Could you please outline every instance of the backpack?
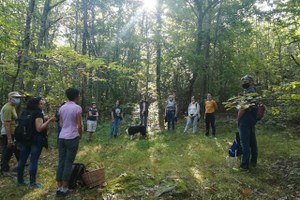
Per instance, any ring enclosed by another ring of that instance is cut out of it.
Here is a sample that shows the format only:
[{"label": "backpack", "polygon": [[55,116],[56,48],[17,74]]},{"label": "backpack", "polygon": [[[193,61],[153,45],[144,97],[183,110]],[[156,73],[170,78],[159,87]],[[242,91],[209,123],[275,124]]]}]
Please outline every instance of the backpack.
[{"label": "backpack", "polygon": [[35,128],[34,125],[32,117],[32,112],[26,111],[26,110],[22,112],[20,117],[17,120],[17,125],[14,132],[14,136],[17,142],[24,143],[29,143],[33,141],[33,133]]},{"label": "backpack", "polygon": [[228,151],[228,155],[231,157],[237,157],[241,155],[242,153],[242,151],[240,143],[239,133],[237,131],[236,136],[236,137]]},{"label": "backpack", "polygon": [[257,121],[261,120],[264,116],[265,110],[266,110],[265,106],[261,103],[259,103],[257,107],[257,113],[256,117]]},{"label": "backpack", "polygon": [[72,164],[71,175],[69,181],[69,188],[72,189],[73,189],[79,186],[83,186],[85,185],[82,178],[82,174],[86,171],[86,168],[84,164],[78,163],[74,163]]}]

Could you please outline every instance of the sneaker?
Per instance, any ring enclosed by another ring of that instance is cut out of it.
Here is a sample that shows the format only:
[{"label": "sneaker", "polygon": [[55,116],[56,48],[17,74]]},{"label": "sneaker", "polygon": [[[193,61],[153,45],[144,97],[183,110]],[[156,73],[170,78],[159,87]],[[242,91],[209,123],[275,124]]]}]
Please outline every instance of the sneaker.
[{"label": "sneaker", "polygon": [[34,189],[38,189],[43,188],[43,185],[38,183],[34,183],[30,184],[30,187]]},{"label": "sneaker", "polygon": [[71,191],[67,190],[64,192],[60,190],[57,190],[56,192],[56,196],[59,197],[63,197],[67,196],[70,192]]},{"label": "sneaker", "polygon": [[246,173],[250,172],[249,171],[249,169],[245,168],[241,168],[240,166],[239,171],[239,172]]},{"label": "sneaker", "polygon": [[232,168],[234,171],[244,173],[248,173],[249,171],[249,169],[245,168],[240,168],[242,167],[238,168]]}]

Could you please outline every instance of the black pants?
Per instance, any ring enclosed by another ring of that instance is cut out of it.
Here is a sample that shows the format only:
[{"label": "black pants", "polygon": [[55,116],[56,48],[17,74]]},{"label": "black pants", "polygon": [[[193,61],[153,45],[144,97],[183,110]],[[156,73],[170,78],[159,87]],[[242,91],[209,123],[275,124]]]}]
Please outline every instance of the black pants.
[{"label": "black pants", "polygon": [[[1,166],[1,172],[8,172],[10,168],[9,167],[9,162],[12,157],[13,153],[14,154],[18,162],[20,154],[20,150],[18,149],[16,144],[10,147],[8,147],[8,142],[7,135],[2,135],[2,144],[3,148],[2,149]],[[12,135],[12,140],[14,140],[13,136]]]},{"label": "black pants", "polygon": [[212,134],[214,137],[216,133],[215,124],[215,117],[214,113],[206,113],[205,115],[206,131],[206,136],[210,135],[209,134],[210,125],[212,128]]}]

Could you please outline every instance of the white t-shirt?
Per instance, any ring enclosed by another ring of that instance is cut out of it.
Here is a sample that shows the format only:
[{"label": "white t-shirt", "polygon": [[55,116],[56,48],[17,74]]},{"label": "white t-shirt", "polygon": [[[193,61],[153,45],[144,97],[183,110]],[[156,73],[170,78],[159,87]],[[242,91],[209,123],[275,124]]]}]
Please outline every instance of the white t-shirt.
[{"label": "white t-shirt", "polygon": [[199,115],[199,105],[196,101],[194,104],[192,103],[189,104],[188,111],[188,115],[190,116],[194,116]]}]

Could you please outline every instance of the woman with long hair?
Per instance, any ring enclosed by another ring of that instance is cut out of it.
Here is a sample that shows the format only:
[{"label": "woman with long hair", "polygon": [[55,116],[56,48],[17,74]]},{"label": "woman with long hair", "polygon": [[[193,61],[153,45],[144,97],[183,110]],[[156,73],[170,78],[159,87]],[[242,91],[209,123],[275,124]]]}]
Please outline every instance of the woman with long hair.
[{"label": "woman with long hair", "polygon": [[17,185],[19,186],[28,185],[24,180],[24,170],[26,162],[30,154],[30,164],[29,168],[30,182],[30,187],[35,188],[42,188],[43,186],[36,182],[36,178],[38,166],[38,161],[42,151],[42,147],[48,148],[47,128],[50,122],[54,120],[54,116],[49,118],[45,120],[43,112],[44,102],[43,98],[39,97],[36,97],[29,99],[27,103],[26,112],[29,112],[31,116],[30,122],[32,127],[34,127],[31,131],[32,138],[30,142],[22,143],[20,145],[20,158],[18,163],[17,172],[18,172],[17,179]]}]

